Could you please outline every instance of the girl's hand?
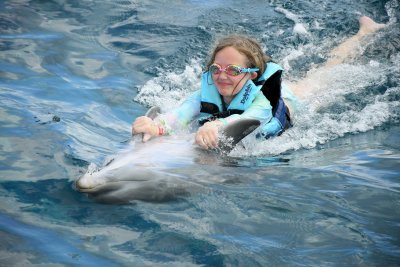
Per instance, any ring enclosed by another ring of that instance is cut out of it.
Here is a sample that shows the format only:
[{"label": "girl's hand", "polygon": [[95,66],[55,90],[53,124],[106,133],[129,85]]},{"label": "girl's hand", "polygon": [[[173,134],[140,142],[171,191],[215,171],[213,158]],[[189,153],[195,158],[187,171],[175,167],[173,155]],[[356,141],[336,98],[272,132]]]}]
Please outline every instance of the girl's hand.
[{"label": "girl's hand", "polygon": [[223,126],[222,122],[215,120],[217,121],[213,121],[205,123],[204,125],[199,128],[196,134],[195,139],[195,143],[205,149],[216,148],[218,144],[218,133],[219,129]]},{"label": "girl's hand", "polygon": [[151,137],[160,135],[160,130],[159,128],[151,118],[144,116],[140,116],[142,117],[139,117],[133,122],[132,127],[132,135],[140,133],[143,133],[143,142],[147,142]]}]

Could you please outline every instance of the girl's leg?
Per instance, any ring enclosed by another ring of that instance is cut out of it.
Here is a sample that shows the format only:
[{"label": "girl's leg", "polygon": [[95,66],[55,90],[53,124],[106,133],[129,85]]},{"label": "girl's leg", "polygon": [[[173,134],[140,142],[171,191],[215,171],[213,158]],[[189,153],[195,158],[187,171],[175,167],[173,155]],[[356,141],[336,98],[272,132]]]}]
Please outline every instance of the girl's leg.
[{"label": "girl's leg", "polygon": [[360,28],[356,35],[349,38],[342,43],[337,47],[331,51],[330,56],[324,67],[331,67],[343,63],[347,59],[352,57],[354,53],[362,43],[363,37],[380,29],[386,26],[383,24],[379,24],[374,21],[370,18],[366,16],[364,16],[359,19]]},{"label": "girl's leg", "polygon": [[347,39],[332,50],[326,63],[317,69],[307,74],[305,78],[299,81],[288,84],[296,96],[302,98],[313,90],[313,89],[320,79],[321,73],[327,69],[342,63],[347,59],[351,58],[362,44],[363,44],[363,40],[366,35],[373,33],[382,28],[385,27],[385,24],[379,24],[374,21],[370,18],[366,16],[362,16],[359,20],[360,27],[358,32],[353,36]]}]

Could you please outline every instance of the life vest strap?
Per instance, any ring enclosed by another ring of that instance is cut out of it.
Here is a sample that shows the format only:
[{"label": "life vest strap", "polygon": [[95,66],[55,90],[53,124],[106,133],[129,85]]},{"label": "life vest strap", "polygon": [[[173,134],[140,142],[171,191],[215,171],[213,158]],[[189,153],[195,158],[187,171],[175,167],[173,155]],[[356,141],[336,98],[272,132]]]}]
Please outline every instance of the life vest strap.
[{"label": "life vest strap", "polygon": [[[212,113],[212,115],[208,117],[201,119],[198,121],[200,125],[202,125],[207,122],[213,121],[220,118],[225,118],[230,116],[234,114],[241,114],[245,111],[242,110],[234,109],[230,109],[228,110],[224,110],[226,111]],[[202,112],[204,112],[203,110]],[[207,111],[206,113],[208,113]],[[203,108],[203,105],[202,106]]]},{"label": "life vest strap", "polygon": [[279,120],[283,128],[283,130],[285,130],[293,126],[291,120],[290,116],[290,112],[283,99],[281,98],[279,98],[277,105],[273,111],[273,116]]},{"label": "life vest strap", "polygon": [[201,107],[200,112],[204,113],[213,114],[218,113],[219,111],[219,109],[217,105],[213,103],[207,102],[205,102],[201,101]]}]

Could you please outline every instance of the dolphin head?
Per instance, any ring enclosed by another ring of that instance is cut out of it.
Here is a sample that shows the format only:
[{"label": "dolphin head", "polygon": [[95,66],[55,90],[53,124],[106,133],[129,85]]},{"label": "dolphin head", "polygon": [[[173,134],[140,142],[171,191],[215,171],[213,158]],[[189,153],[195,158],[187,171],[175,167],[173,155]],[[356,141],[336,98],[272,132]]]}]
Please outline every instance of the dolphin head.
[{"label": "dolphin head", "polygon": [[151,140],[145,144],[137,141],[130,143],[128,147],[122,150],[109,160],[99,169],[94,163],[90,164],[85,174],[80,177],[75,183],[75,186],[78,191],[86,193],[98,200],[105,202],[124,202],[132,200],[144,200],[155,201],[168,199],[178,195],[185,194],[187,188],[199,187],[187,179],[188,173],[183,171],[194,164],[194,160],[199,152],[194,148],[190,138],[163,137]]}]

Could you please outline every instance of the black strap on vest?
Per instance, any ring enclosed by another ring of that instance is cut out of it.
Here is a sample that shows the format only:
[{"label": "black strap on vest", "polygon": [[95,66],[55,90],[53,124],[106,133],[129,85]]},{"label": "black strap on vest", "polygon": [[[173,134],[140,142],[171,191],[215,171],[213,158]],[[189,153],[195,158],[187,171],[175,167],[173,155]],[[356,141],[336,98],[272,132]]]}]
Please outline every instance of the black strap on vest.
[{"label": "black strap on vest", "polygon": [[278,106],[279,99],[281,98],[281,82],[282,70],[278,70],[265,81],[261,89],[264,95],[269,101],[272,107],[272,111],[274,115]]},{"label": "black strap on vest", "polygon": [[[293,126],[290,116],[290,112],[288,108],[284,103],[283,99],[281,97],[281,82],[282,70],[278,70],[265,81],[262,85],[261,91],[262,91],[264,95],[269,101],[272,107],[272,113],[274,117],[278,116],[285,130]],[[285,116],[280,116],[276,113],[284,112]],[[262,81],[258,84],[262,83]]]},{"label": "black strap on vest", "polygon": [[200,112],[204,113],[213,114],[218,113],[219,111],[219,109],[217,105],[213,103],[205,102],[202,101],[201,103],[201,107]]},{"label": "black strap on vest", "polygon": [[212,103],[206,102],[201,102],[201,112],[212,114],[211,116],[206,118],[202,119],[199,120],[199,125],[202,125],[207,122],[216,120],[216,119],[229,117],[230,116],[234,114],[241,114],[245,111],[242,110],[234,109],[225,110],[221,112],[219,111],[218,106]]}]

